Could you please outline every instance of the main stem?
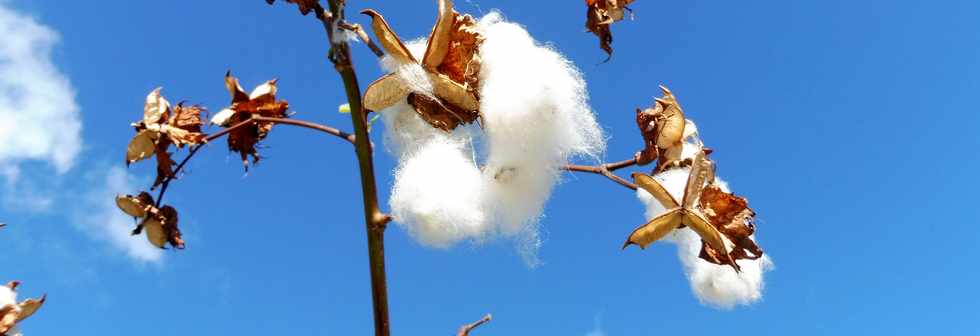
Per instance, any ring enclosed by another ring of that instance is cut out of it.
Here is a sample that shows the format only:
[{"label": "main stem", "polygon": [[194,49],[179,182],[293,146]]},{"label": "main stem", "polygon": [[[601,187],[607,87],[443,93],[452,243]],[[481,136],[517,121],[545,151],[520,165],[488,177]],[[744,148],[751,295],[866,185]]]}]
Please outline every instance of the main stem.
[{"label": "main stem", "polygon": [[362,106],[361,93],[352,62],[348,44],[344,41],[334,42],[331,20],[344,21],[343,0],[328,0],[331,19],[322,18],[331,46],[331,58],[344,83],[355,134],[355,148],[359,166],[364,207],[364,213],[368,242],[369,262],[375,330],[376,336],[386,336],[390,335],[384,251],[384,233],[388,219],[379,211],[376,182],[373,165],[373,155],[367,127],[366,113]]}]

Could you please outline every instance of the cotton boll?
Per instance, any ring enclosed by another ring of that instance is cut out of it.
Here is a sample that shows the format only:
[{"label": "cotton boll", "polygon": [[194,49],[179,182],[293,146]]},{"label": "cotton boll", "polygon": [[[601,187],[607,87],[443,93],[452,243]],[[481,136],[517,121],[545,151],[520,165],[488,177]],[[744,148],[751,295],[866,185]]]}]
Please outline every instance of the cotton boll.
[{"label": "cotton boll", "polygon": [[487,158],[484,172],[488,190],[488,207],[494,210],[501,232],[511,235],[521,232],[523,228],[536,222],[558,176],[560,166],[572,155],[598,156],[604,147],[604,139],[588,104],[584,82],[578,70],[560,54],[549,48],[540,45],[519,25],[503,21],[499,13],[490,13],[479,21],[485,40],[479,51],[482,62],[480,77],[480,107],[486,139]]},{"label": "cotton boll", "polygon": [[[716,265],[699,258],[702,243],[699,235],[688,228],[675,230],[666,237],[666,241],[672,242],[678,246],[678,254],[695,295],[704,303],[720,308],[730,308],[740,304],[745,305],[753,303],[761,299],[763,286],[763,273],[774,266],[768,254],[756,260],[742,260],[736,261],[741,268],[741,273],[736,273],[727,265]],[[672,196],[679,200],[683,197],[685,185],[690,172],[690,168],[673,168],[652,176],[660,182]],[[650,219],[664,212],[664,207],[648,193],[641,188],[637,192],[637,196],[646,207],[646,217]],[[727,183],[719,178],[714,181],[726,192],[730,192]]]},{"label": "cotton boll", "polygon": [[466,144],[446,136],[438,136],[430,139],[404,160],[396,173],[396,178],[391,197],[389,202],[396,222],[406,228],[416,239],[429,246],[436,247],[448,247],[461,240],[468,238],[477,238],[483,235],[486,228],[486,217],[483,209],[481,195],[483,195],[481,173],[469,156]]}]

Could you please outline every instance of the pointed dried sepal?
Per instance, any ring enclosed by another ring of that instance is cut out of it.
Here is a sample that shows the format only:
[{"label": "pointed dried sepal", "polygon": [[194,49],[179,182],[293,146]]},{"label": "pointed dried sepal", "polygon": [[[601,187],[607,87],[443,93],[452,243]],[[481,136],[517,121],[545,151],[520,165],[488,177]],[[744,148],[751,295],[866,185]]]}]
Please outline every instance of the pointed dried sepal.
[{"label": "pointed dried sepal", "polygon": [[659,86],[663,92],[663,97],[655,99],[656,105],[654,108],[657,139],[657,146],[661,148],[667,148],[680,145],[684,135],[685,119],[683,112],[675,97],[670,90],[663,86]]},{"label": "pointed dried sepal", "polygon": [[673,197],[659,181],[648,175],[636,172],[632,174],[634,182],[639,187],[650,194],[666,209],[671,209],[680,207],[680,202]]},{"label": "pointed dried sepal", "polygon": [[125,213],[130,216],[138,218],[144,217],[147,215],[147,211],[154,205],[153,197],[145,191],[135,196],[132,195],[116,196],[116,203],[118,208]]},{"label": "pointed dried sepal", "polygon": [[372,18],[372,27],[373,31],[378,38],[378,41],[392,59],[400,64],[405,64],[418,63],[411,53],[396,33],[394,33],[382,15],[373,9],[366,9],[360,12]]},{"label": "pointed dried sepal", "polygon": [[162,88],[158,87],[152,91],[147,95],[144,107],[144,115],[142,120],[145,125],[158,124],[165,121],[170,107],[168,101],[160,94]]},{"label": "pointed dried sepal", "polygon": [[157,139],[159,139],[160,133],[155,131],[147,130],[142,130],[137,133],[127,146],[126,157],[126,165],[130,164],[150,157],[155,151]]},{"label": "pointed dried sepal", "polygon": [[380,111],[397,103],[405,99],[411,90],[405,85],[403,81],[394,74],[388,74],[371,83],[366,90],[363,99],[363,104],[364,108],[373,111]]},{"label": "pointed dried sepal", "polygon": [[449,51],[453,24],[455,16],[452,1],[448,0],[439,0],[437,21],[432,30],[429,37],[426,51],[422,61],[423,66],[431,69],[435,69],[441,64]]},{"label": "pointed dried sepal", "polygon": [[638,245],[643,249],[654,242],[661,239],[675,229],[683,225],[685,211],[680,208],[674,208],[655,217],[645,224],[639,227],[632,232],[627,239],[622,248],[625,248],[632,244]]}]

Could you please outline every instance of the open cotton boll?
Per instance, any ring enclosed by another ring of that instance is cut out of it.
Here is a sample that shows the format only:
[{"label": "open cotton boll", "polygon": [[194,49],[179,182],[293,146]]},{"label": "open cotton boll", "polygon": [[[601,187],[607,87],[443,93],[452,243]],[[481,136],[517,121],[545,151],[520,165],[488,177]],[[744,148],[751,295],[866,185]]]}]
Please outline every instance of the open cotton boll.
[{"label": "open cotton boll", "polygon": [[[699,258],[702,245],[700,236],[689,228],[675,230],[665,238],[678,246],[678,255],[683,265],[693,291],[700,301],[719,308],[731,308],[739,304],[748,305],[762,298],[763,280],[763,273],[772,268],[773,264],[767,254],[756,260],[737,260],[741,273],[736,273],[727,265],[716,265]],[[653,176],[677,199],[682,199],[687,179],[690,172],[690,168],[675,168],[664,171]],[[646,218],[649,220],[665,211],[664,207],[647,192],[639,188],[636,195],[646,207]],[[723,191],[729,192],[727,183],[717,177],[714,183],[721,187]]]},{"label": "open cotton boll", "polygon": [[480,108],[486,139],[486,166],[484,170],[488,193],[487,197],[488,207],[493,209],[501,230],[504,234],[517,234],[529,225],[535,224],[558,176],[560,167],[573,155],[598,156],[604,147],[604,139],[587,101],[585,84],[579,71],[559,53],[538,43],[519,25],[504,21],[499,13],[493,12],[481,18],[478,25],[486,38],[478,51],[482,61],[480,77]]},{"label": "open cotton boll", "polygon": [[397,223],[407,229],[411,235],[424,244],[433,247],[448,247],[461,240],[469,238],[477,238],[483,235],[486,229],[486,217],[483,209],[481,195],[483,195],[481,173],[470,157],[465,143],[447,136],[438,136],[430,139],[417,150],[405,158],[395,175],[395,182],[390,200],[392,215],[397,219]]}]

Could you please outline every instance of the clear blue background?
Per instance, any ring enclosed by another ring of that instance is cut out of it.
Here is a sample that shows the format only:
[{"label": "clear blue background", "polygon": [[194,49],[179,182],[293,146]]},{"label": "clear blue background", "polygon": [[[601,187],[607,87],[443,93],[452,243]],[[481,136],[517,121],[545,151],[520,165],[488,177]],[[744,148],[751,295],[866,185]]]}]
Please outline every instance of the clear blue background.
[{"label": "clear blue background", "polygon": [[[711,147],[722,174],[760,213],[759,240],[777,265],[766,277],[765,299],[752,306],[722,311],[703,306],[694,298],[672,246],[620,251],[624,236],[643,221],[643,209],[633,194],[595,175],[567,175],[550,200],[543,223],[542,267],[528,269],[507,240],[443,251],[422,247],[395,225],[388,231],[387,252],[392,330],[397,335],[445,335],[490,311],[496,318],[479,335],[586,335],[600,319],[606,335],[747,334],[774,335],[877,334],[976,334],[978,313],[977,187],[978,97],[980,82],[980,1],[636,1],[636,19],[613,25],[615,56],[607,65],[594,37],[583,32],[583,1],[459,1],[457,8],[476,15],[496,8],[577,63],[590,85],[592,103],[609,138],[608,160],[628,158],[640,145],[633,119],[634,108],[648,105],[662,82],[673,89]],[[266,142],[267,160],[244,178],[238,159],[220,144],[208,148],[190,166],[190,174],[172,188],[167,201],[179,207],[189,249],[167,253],[162,265],[139,265],[113,249],[78,232],[69,213],[2,210],[5,221],[18,224],[0,236],[0,280],[25,280],[25,294],[49,292],[50,304],[23,326],[28,335],[366,335],[372,332],[365,238],[355,157],[342,142],[300,129],[279,127]],[[323,31],[314,20],[283,4],[271,7],[259,0],[165,1],[18,1],[11,5],[61,32],[55,60],[77,89],[84,125],[85,153],[69,174],[53,178],[68,187],[84,184],[86,174],[119,164],[147,91],[162,85],[168,98],[202,103],[216,111],[228,103],[221,76],[231,68],[248,87],[278,76],[281,95],[302,118],[350,129],[348,116],[335,113],[344,98],[341,82],[327,60]],[[367,23],[356,11],[370,6],[387,15],[394,29],[405,38],[426,35],[435,15],[435,1],[350,1],[348,12],[356,22]],[[376,62],[363,45],[353,46],[362,87],[381,74]],[[386,152],[375,155],[383,199],[391,182],[392,159]],[[129,169],[138,176],[151,176],[151,163]],[[40,176],[54,174],[39,164]]]}]

